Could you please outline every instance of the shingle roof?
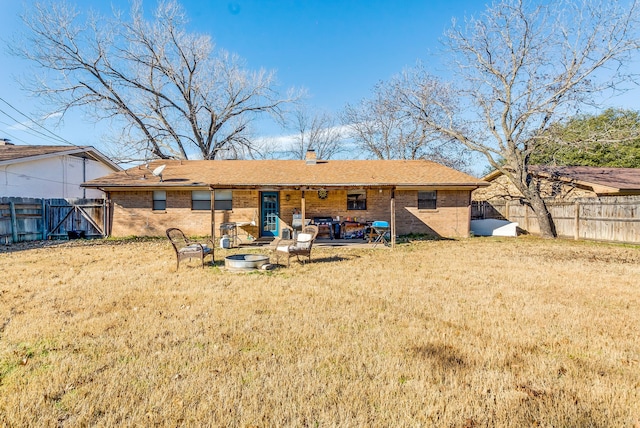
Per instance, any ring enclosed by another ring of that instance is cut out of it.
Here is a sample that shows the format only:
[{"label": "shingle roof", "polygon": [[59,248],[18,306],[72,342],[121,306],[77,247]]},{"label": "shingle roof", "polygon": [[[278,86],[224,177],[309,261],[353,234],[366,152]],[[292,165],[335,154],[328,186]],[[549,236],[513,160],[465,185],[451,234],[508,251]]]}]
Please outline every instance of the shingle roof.
[{"label": "shingle roof", "polygon": [[[640,168],[622,168],[600,167],[578,166],[567,166],[559,167],[549,166],[533,165],[529,167],[529,171],[535,176],[547,179],[571,183],[593,190],[595,193],[604,195],[609,194],[636,194],[640,192]],[[501,176],[501,172],[496,170],[482,178],[487,181],[492,181]]]},{"label": "shingle roof", "polygon": [[619,168],[597,167],[577,166],[559,167],[537,166],[531,166],[530,169],[532,173],[541,177],[563,181],[576,183],[586,187],[591,187],[593,191],[599,194],[624,193],[635,192],[640,191],[640,169],[636,168]]},{"label": "shingle roof", "polygon": [[19,159],[32,157],[59,153],[68,151],[72,148],[69,146],[42,146],[20,145],[0,145],[0,161],[16,160]]},{"label": "shingle roof", "polygon": [[91,146],[62,146],[28,145],[18,145],[8,144],[6,145],[0,145],[0,164],[8,164],[59,155],[73,155],[86,154],[95,160],[100,161],[112,167],[113,170],[118,171],[122,169],[107,157]]},{"label": "shingle roof", "polygon": [[[319,161],[314,164],[308,164],[302,160],[217,160],[185,161],[164,160],[152,162],[148,167],[140,166],[83,183],[85,187],[115,188],[210,186],[214,188],[255,186],[290,187],[308,186],[312,187],[389,186],[431,186],[448,187],[461,186],[474,188],[489,185],[482,180],[433,162],[421,160],[412,161],[404,160],[341,160]],[[151,172],[160,165],[167,165],[162,174],[163,182]]]}]

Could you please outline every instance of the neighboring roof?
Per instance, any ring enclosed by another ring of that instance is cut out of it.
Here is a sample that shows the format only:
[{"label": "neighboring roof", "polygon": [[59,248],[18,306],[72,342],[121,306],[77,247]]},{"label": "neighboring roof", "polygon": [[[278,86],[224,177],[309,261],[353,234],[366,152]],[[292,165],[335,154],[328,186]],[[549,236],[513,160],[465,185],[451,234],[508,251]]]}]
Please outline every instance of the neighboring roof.
[{"label": "neighboring roof", "polygon": [[[466,174],[430,161],[418,160],[340,160],[320,161],[310,164],[303,160],[196,160],[190,161],[162,160],[106,176],[84,183],[83,186],[105,189],[127,188],[182,187],[209,186],[213,188],[265,187],[282,188],[311,187],[319,188],[328,187],[358,187],[377,186],[420,187],[429,186],[474,188],[488,186],[486,182]],[[162,174],[163,182],[151,172],[161,165],[166,165]]]},{"label": "neighboring roof", "polygon": [[[620,168],[577,166],[554,167],[550,166],[532,165],[528,169],[533,175],[542,178],[570,183],[591,190],[599,195],[628,194],[636,194],[640,193],[640,168]],[[498,171],[494,171],[482,178],[487,181],[492,181],[503,174]]]},{"label": "neighboring roof", "polygon": [[94,160],[105,164],[115,171],[123,171],[120,167],[107,157],[91,146],[55,146],[33,145],[19,145],[7,144],[5,145],[0,145],[0,165],[4,165],[43,159],[51,157],[68,155],[81,157],[86,156]]}]

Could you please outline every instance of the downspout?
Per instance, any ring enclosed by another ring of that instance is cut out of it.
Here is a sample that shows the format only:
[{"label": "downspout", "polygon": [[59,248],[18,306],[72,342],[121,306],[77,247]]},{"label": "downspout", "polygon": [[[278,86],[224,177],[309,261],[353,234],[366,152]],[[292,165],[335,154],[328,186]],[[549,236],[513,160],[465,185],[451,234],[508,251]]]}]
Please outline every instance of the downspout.
[{"label": "downspout", "polygon": [[[86,182],[86,176],[87,160],[86,156],[82,158],[83,160],[83,183]],[[83,187],[83,199],[86,199],[86,189],[87,188]]]},{"label": "downspout", "polygon": [[66,199],[67,195],[66,191],[67,187],[67,175],[66,160],[66,156],[62,156],[60,159],[62,168],[62,198]]},{"label": "downspout", "polygon": [[473,190],[472,189],[469,193],[468,202],[468,206],[467,219],[466,224],[465,237],[469,238],[471,233],[470,222],[472,218],[472,194]]}]

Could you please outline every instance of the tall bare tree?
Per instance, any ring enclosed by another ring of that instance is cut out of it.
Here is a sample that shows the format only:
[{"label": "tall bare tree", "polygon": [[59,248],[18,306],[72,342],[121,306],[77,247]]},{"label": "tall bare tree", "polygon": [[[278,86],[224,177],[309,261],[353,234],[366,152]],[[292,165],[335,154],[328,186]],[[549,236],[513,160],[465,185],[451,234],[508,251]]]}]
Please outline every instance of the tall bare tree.
[{"label": "tall bare tree", "polygon": [[120,137],[128,152],[148,157],[187,159],[191,157],[208,159],[243,156],[254,148],[248,134],[250,122],[261,112],[281,116],[282,105],[297,98],[291,92],[282,97],[275,91],[274,74],[265,70],[249,71],[238,57],[216,48],[208,35],[190,33],[186,29],[187,20],[181,6],[174,0],[159,1],[152,20],[145,20],[141,0],[135,0],[128,15],[116,11],[111,18],[93,12],[81,13],[72,6],[62,1],[34,4],[23,18],[28,33],[15,52],[33,61],[44,70],[43,76],[29,82],[29,88],[37,95],[46,97],[62,114],[77,106],[91,112],[98,119],[112,119],[121,127]]},{"label": "tall bare tree", "polygon": [[318,159],[330,159],[339,153],[344,150],[343,142],[344,138],[344,132],[337,122],[333,115],[327,112],[311,112],[308,107],[302,105],[292,112],[291,127],[294,132],[293,140],[289,146],[288,151],[295,159],[305,159],[306,152],[311,149],[315,150]]},{"label": "tall bare tree", "polygon": [[595,106],[603,93],[620,89],[634,77],[626,66],[639,47],[639,5],[635,2],[585,0],[546,2],[534,2],[526,0],[505,0],[492,4],[480,17],[467,19],[462,26],[455,24],[446,34],[445,44],[453,59],[454,83],[448,86],[421,70],[406,74],[402,101],[409,111],[434,130],[484,155],[491,166],[505,174],[524,196],[524,201],[535,211],[543,237],[554,237],[555,231],[548,210],[528,169],[531,156],[544,141],[547,131],[554,121],[571,116],[582,106]]},{"label": "tall bare tree", "polygon": [[378,159],[429,159],[459,169],[466,169],[469,161],[468,153],[459,146],[452,144],[452,139],[435,130],[402,106],[402,96],[409,88],[404,87],[404,81],[400,76],[387,81],[380,82],[374,87],[372,98],[364,99],[357,104],[348,104],[343,111],[342,118],[344,125],[348,130],[348,135],[363,153]]}]

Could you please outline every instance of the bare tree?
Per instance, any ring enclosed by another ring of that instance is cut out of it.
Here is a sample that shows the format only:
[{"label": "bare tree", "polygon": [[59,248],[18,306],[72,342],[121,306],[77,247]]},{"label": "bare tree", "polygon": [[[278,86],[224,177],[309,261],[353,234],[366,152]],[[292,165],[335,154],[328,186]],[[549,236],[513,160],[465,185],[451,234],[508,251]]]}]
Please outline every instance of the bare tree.
[{"label": "bare tree", "polygon": [[121,125],[121,143],[127,146],[125,153],[145,153],[153,157],[186,159],[191,157],[207,159],[244,156],[253,149],[249,134],[249,123],[261,112],[279,117],[284,104],[297,98],[291,92],[282,98],[274,89],[274,73],[262,70],[255,72],[247,70],[239,58],[220,49],[216,50],[210,36],[187,32],[185,13],[175,0],[160,1],[151,21],[145,20],[141,0],[135,0],[128,16],[116,11],[110,19],[90,11],[84,16],[65,2],[35,3],[23,19],[29,34],[15,52],[33,61],[45,71],[44,76],[30,82],[29,88],[37,95],[46,97],[63,114],[70,109],[79,107],[91,112],[97,120],[110,119]]},{"label": "bare tree", "polygon": [[330,159],[337,154],[344,150],[343,143],[344,138],[343,131],[333,116],[326,112],[319,112],[311,113],[308,107],[302,105],[293,111],[292,116],[292,127],[295,132],[293,139],[287,151],[291,155],[296,159],[305,159],[306,152],[311,149],[315,150],[316,156],[320,159]]},{"label": "bare tree", "polygon": [[402,95],[412,89],[404,86],[408,81],[398,76],[387,82],[380,82],[373,88],[373,97],[369,99],[362,99],[358,105],[347,104],[343,113],[343,122],[349,131],[349,135],[357,145],[361,151],[377,159],[429,159],[459,169],[465,169],[468,165],[468,153],[458,145],[452,144],[450,138],[434,130],[402,105]]},{"label": "bare tree", "polygon": [[554,121],[570,116],[580,107],[596,105],[600,96],[607,91],[618,90],[633,77],[624,65],[639,49],[638,26],[639,9],[635,0],[623,6],[619,1],[577,0],[539,3],[522,0],[504,0],[491,6],[478,18],[468,19],[462,27],[455,24],[446,35],[445,43],[453,58],[453,69],[456,74],[455,83],[448,86],[418,69],[405,77],[413,83],[402,94],[403,103],[413,114],[434,130],[484,155],[491,166],[505,174],[523,195],[525,203],[531,206],[537,217],[542,236],[555,237],[555,230],[545,203],[528,168],[531,156],[545,140],[546,132]]}]

